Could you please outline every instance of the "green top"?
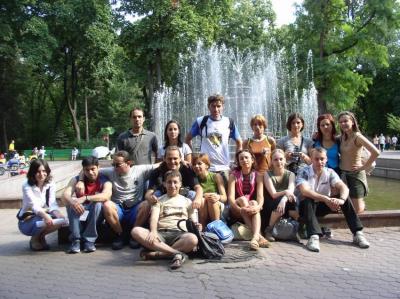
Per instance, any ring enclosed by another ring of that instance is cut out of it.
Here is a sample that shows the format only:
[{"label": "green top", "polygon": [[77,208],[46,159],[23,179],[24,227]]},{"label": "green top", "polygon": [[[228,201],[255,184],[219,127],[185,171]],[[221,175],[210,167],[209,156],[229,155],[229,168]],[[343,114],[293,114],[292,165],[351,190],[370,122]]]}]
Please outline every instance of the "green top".
[{"label": "green top", "polygon": [[219,193],[217,184],[215,180],[215,178],[216,174],[212,172],[209,172],[205,179],[203,181],[200,177],[199,180],[200,184],[203,189],[203,193]]},{"label": "green top", "polygon": [[276,190],[276,192],[284,191],[284,190],[288,189],[289,184],[289,180],[290,174],[291,172],[285,169],[284,172],[283,177],[281,182],[279,182],[278,183],[277,178],[273,173],[273,171],[268,171],[268,174],[271,179],[274,186]]}]

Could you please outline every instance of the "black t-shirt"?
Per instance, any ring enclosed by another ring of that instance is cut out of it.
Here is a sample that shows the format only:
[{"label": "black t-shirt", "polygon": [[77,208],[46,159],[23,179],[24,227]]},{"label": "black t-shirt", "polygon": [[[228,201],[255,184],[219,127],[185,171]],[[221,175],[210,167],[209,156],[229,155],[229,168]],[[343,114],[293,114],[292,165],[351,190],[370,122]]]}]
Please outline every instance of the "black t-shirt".
[{"label": "black t-shirt", "polygon": [[[168,170],[164,163],[157,168],[152,171],[150,175],[149,182],[149,189],[157,190],[161,190],[165,191],[163,186],[162,184],[164,175]],[[191,168],[183,164],[181,164],[179,170],[180,173],[182,177],[182,187],[187,188],[191,189],[189,190],[194,190],[194,186],[199,184],[198,178],[197,177]]]}]

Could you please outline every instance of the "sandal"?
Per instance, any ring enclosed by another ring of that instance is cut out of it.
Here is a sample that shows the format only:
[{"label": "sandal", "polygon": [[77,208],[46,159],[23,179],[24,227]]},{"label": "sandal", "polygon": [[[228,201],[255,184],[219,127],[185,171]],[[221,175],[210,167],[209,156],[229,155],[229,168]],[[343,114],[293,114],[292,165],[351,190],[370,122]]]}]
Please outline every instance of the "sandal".
[{"label": "sandal", "polygon": [[250,242],[250,250],[258,250],[260,246],[258,242],[254,237]]},{"label": "sandal", "polygon": [[170,267],[171,270],[175,270],[181,267],[186,260],[187,256],[186,254],[179,252],[175,254],[171,262]]},{"label": "sandal", "polygon": [[269,241],[262,236],[261,235],[258,241],[259,247],[262,248],[269,248],[271,245]]}]

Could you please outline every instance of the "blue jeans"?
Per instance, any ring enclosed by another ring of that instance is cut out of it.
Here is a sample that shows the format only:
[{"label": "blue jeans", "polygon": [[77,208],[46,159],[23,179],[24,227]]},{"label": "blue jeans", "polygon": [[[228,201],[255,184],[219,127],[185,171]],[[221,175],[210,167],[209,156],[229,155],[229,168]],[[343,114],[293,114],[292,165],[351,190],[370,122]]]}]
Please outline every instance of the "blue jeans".
[{"label": "blue jeans", "polygon": [[35,216],[25,221],[19,220],[18,225],[20,231],[25,235],[30,236],[34,236],[39,234],[43,229],[43,227],[40,228],[36,226],[36,222],[39,221],[43,220],[43,218],[39,216]]},{"label": "blue jeans", "polygon": [[95,242],[98,236],[96,225],[102,209],[102,202],[91,202],[91,203],[83,205],[84,209],[89,211],[86,221],[80,221],[80,216],[74,211],[75,210],[68,205],[67,210],[69,220],[70,238],[71,241],[83,239],[84,241]]}]

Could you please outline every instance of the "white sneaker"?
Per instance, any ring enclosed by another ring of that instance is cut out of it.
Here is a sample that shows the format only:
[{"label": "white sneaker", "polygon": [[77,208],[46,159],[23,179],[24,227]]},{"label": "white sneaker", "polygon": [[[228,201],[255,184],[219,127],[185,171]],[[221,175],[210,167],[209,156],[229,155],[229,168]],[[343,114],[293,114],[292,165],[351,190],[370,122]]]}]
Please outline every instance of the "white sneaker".
[{"label": "white sneaker", "polygon": [[317,235],[311,235],[311,236],[308,241],[306,246],[309,250],[314,252],[318,252],[320,251],[319,240],[319,236]]},{"label": "white sneaker", "polygon": [[353,243],[359,247],[364,249],[369,248],[370,244],[369,243],[365,237],[362,231],[357,231],[355,235],[353,237]]}]

